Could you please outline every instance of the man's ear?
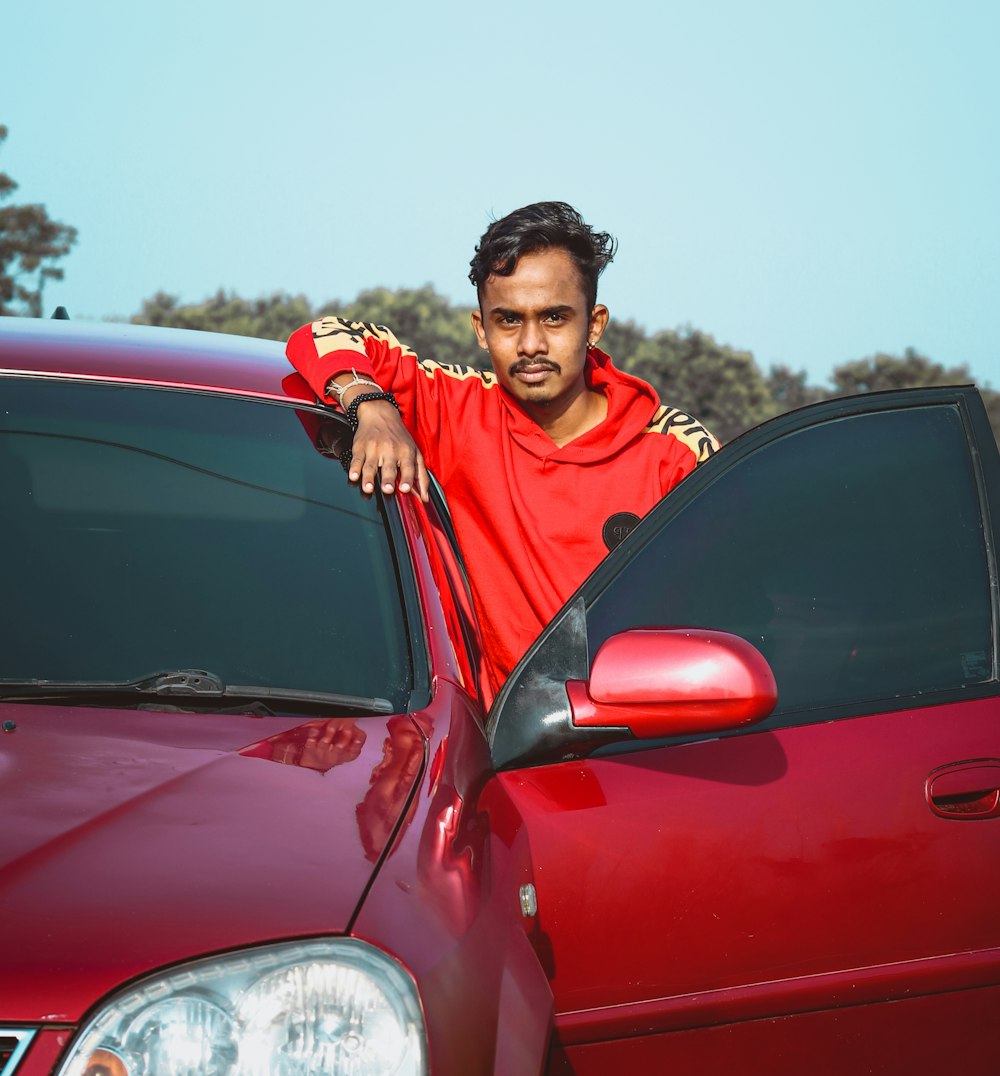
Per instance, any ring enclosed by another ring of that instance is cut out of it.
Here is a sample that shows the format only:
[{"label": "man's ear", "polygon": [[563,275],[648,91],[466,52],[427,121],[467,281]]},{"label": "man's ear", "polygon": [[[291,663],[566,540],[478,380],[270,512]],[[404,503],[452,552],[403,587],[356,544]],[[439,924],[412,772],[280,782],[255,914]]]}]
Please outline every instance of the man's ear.
[{"label": "man's ear", "polygon": [[486,338],[485,330],[481,313],[479,310],[474,310],[471,314],[471,321],[481,349],[488,350],[488,344]]},{"label": "man's ear", "polygon": [[609,311],[606,306],[599,304],[594,306],[589,320],[588,343],[592,346],[596,345],[601,338],[609,320]]}]

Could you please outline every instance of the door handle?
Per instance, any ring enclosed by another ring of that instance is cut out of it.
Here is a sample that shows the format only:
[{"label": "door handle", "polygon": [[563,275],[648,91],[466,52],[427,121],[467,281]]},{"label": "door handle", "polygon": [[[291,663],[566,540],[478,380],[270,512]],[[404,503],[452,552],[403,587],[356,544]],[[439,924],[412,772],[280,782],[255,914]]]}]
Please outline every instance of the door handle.
[{"label": "door handle", "polygon": [[961,820],[974,820],[1000,817],[1000,759],[980,759],[954,763],[936,769],[928,776],[925,786],[925,798],[932,812],[943,818]]}]

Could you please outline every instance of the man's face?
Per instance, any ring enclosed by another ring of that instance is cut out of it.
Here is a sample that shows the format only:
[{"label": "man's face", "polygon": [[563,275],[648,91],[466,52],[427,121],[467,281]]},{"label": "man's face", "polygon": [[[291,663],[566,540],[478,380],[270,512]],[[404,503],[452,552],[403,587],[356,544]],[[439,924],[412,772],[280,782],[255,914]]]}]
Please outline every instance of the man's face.
[{"label": "man's face", "polygon": [[585,390],[584,367],[588,341],[596,344],[608,320],[608,311],[603,305],[589,309],[580,275],[570,255],[561,248],[550,248],[521,256],[511,276],[490,276],[483,286],[479,311],[471,315],[480,346],[487,349],[500,384],[524,406],[529,413],[567,407]]}]

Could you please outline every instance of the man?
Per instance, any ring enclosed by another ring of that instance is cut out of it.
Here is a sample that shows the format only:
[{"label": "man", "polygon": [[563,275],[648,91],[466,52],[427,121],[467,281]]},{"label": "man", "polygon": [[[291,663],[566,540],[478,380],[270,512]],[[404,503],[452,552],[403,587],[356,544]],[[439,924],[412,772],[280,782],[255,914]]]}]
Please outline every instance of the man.
[{"label": "man", "polygon": [[289,340],[287,356],[323,400],[340,403],[356,427],[348,476],[370,495],[380,472],[383,492],[428,494],[427,464],[444,488],[467,567],[495,691],[540,631],[589,573],[655,503],[718,447],[713,437],[689,415],[661,405],[653,387],[616,369],[597,345],[608,322],[608,308],[597,303],[597,277],[615,254],[613,238],[590,228],[573,207],[556,201],[526,206],[493,223],[483,235],[471,264],[470,279],[477,288],[479,308],[471,317],[480,347],[490,352],[493,374],[419,359],[383,327],[326,318],[298,330]]}]

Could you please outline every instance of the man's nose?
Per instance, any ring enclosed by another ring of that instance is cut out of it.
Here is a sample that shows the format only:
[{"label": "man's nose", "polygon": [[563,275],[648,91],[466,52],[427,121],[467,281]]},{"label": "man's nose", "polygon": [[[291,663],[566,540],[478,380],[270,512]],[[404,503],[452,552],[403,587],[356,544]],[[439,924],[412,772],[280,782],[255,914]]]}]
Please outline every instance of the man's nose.
[{"label": "man's nose", "polygon": [[547,353],[547,341],[540,325],[532,320],[525,320],[522,324],[518,340],[518,354],[529,357]]}]

